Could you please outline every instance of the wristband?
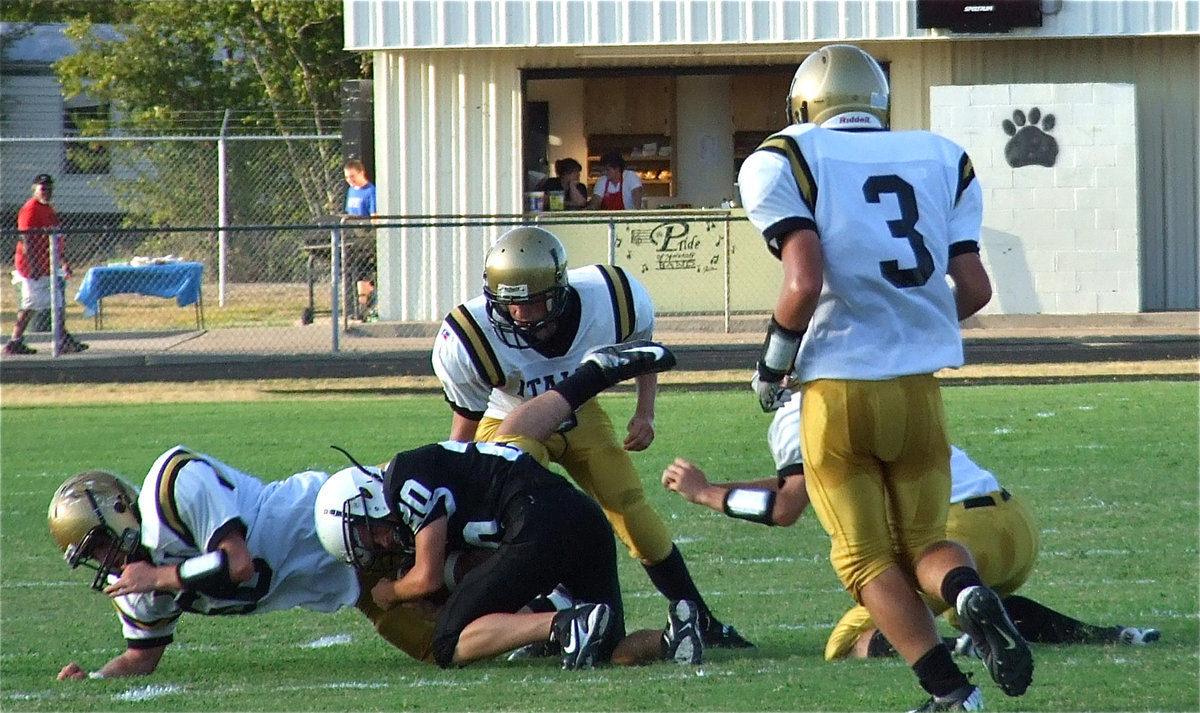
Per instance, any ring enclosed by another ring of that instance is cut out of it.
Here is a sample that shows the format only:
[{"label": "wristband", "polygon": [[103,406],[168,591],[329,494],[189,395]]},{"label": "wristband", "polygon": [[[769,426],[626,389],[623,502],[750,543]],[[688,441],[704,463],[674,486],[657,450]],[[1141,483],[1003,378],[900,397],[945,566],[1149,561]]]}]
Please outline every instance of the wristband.
[{"label": "wristband", "polygon": [[105,679],[106,677],[100,670],[96,670],[89,673],[87,677],[90,679]]},{"label": "wristband", "polygon": [[774,525],[771,515],[776,497],[776,491],[756,488],[734,488],[727,491],[723,504],[723,511],[728,516],[770,526]]},{"label": "wristband", "polygon": [[761,355],[757,365],[758,372],[764,381],[779,381],[794,368],[796,358],[805,330],[796,331],[783,327],[771,316]]},{"label": "wristband", "polygon": [[184,560],[177,568],[179,577],[184,588],[219,598],[227,598],[236,591],[237,586],[231,579],[227,552],[221,549]]}]

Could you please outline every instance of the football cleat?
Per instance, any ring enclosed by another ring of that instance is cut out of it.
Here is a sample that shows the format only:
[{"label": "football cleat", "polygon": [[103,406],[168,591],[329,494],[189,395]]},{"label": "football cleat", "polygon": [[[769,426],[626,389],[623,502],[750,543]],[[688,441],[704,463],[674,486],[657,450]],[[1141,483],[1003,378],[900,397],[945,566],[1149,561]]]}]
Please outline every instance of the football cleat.
[{"label": "football cleat", "polygon": [[1150,643],[1157,642],[1160,638],[1160,633],[1157,629],[1149,628],[1142,628],[1117,626],[1117,642],[1129,645],[1145,645]]},{"label": "football cleat", "polygon": [[942,697],[934,696],[930,698],[920,707],[909,713],[922,713],[940,711],[980,711],[984,710],[981,690],[977,686],[969,685],[961,688],[949,695]]},{"label": "football cleat", "polygon": [[551,640],[562,647],[563,655],[562,666],[563,670],[588,669],[595,667],[602,644],[610,634],[612,622],[611,608],[606,604],[580,604],[570,609],[559,612],[554,618],[552,625]]},{"label": "football cleat", "polygon": [[699,664],[703,659],[703,644],[698,627],[698,610],[694,602],[686,600],[678,600],[670,603],[668,610],[668,625],[663,634],[664,658],[678,663]]},{"label": "football cleat", "polygon": [[948,647],[954,654],[965,657],[982,658],[980,652],[975,646],[973,641],[970,635],[964,633],[956,639],[952,638],[948,638],[946,642]]},{"label": "football cleat", "polygon": [[526,645],[511,652],[505,659],[510,662],[529,659],[544,658],[548,658],[562,655],[563,653],[561,648],[557,642],[543,641]]},{"label": "football cleat", "polygon": [[737,649],[748,648],[755,648],[754,644],[743,637],[734,627],[722,624],[714,619],[710,621],[710,625],[702,634],[704,646],[711,647]]},{"label": "football cleat", "polygon": [[956,607],[960,622],[965,632],[969,634],[991,677],[1008,696],[1021,696],[1031,683],[1034,665],[1032,655],[1028,645],[1008,616],[998,595],[990,589],[980,586],[973,586],[963,590],[957,598]]},{"label": "football cleat", "polygon": [[598,347],[588,352],[582,359],[582,364],[594,364],[599,368],[608,385],[641,375],[665,371],[674,367],[677,359],[670,350],[661,344],[646,340],[635,340],[617,344]]}]

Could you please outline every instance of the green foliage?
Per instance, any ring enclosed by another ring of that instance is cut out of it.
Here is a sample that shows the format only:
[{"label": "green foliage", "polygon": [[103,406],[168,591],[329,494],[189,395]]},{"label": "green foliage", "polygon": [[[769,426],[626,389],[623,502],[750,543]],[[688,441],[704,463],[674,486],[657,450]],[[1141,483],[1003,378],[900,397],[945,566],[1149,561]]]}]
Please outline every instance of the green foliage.
[{"label": "green foliage", "polygon": [[[68,21],[66,32],[79,49],[53,65],[68,98],[84,92],[110,109],[125,134],[219,134],[229,109],[227,134],[281,136],[252,158],[230,149],[229,175],[241,185],[230,185],[229,225],[308,223],[316,216],[339,210],[343,188],[337,143],[293,140],[303,134],[338,135],[341,81],[366,76],[370,66],[366,56],[344,51],[341,0],[298,1],[255,0],[65,3],[57,21]],[[190,226],[217,223],[216,144],[176,144],[130,147],[113,157],[114,171],[98,183],[111,192],[131,226],[161,225]],[[92,120],[84,130],[91,134],[109,133],[118,125]],[[23,16],[49,22],[48,10],[33,4]],[[88,11],[83,5],[109,5],[106,13]],[[251,160],[258,170],[244,170]]]},{"label": "green foliage", "polygon": [[[104,467],[138,478],[162,450],[181,441],[271,480],[305,468],[337,469],[345,462],[328,444],[343,446],[365,463],[386,460],[394,451],[445,437],[450,415],[440,395],[397,397],[374,393],[366,381],[361,391],[336,401],[297,390],[284,402],[2,408],[4,499],[0,545],[4,577],[0,597],[5,649],[0,659],[0,706],[5,710],[389,710],[658,711],[905,710],[924,699],[908,667],[898,660],[826,663],[821,656],[827,631],[849,603],[827,563],[828,541],[815,519],[807,515],[793,528],[763,528],[692,506],[657,486],[659,473],[674,455],[685,455],[718,479],[757,478],[773,470],[764,435],[769,421],[746,391],[713,392],[664,387],[658,405],[658,441],[646,452],[635,454],[650,504],[662,515],[716,613],[759,644],[752,652],[713,650],[702,667],[650,666],[563,673],[551,660],[485,663],[447,672],[412,662],[388,648],[354,610],[327,616],[297,611],[244,618],[184,616],[175,642],[156,674],[138,679],[57,683],[53,675],[71,659],[93,670],[123,648],[110,603],[86,589],[85,574],[67,571],[45,531],[44,509],[54,488],[67,475],[88,467]],[[950,388],[944,392],[955,442],[1033,504],[1043,527],[1042,555],[1023,593],[1088,622],[1158,627],[1163,641],[1148,647],[1035,646],[1035,682],[1024,698],[1005,698],[975,660],[960,662],[982,685],[988,710],[1129,711],[1193,711],[1200,708],[1198,669],[1198,413],[1194,381]],[[663,603],[636,562],[621,554],[619,563],[631,627],[661,626]],[[604,397],[616,425],[632,414],[634,400],[627,392]]]}]

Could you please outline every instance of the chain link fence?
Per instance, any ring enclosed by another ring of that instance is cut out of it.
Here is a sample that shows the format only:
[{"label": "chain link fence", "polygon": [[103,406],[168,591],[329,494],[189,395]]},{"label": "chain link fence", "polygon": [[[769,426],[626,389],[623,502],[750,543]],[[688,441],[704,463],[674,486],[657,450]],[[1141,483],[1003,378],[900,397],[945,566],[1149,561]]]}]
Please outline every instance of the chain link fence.
[{"label": "chain link fence", "polygon": [[[346,222],[340,214],[345,195],[340,140],[325,136],[268,137],[211,135],[196,137],[118,137],[75,139],[0,138],[5,168],[1,179],[5,210],[0,257],[11,271],[17,209],[28,197],[31,176],[58,165],[53,203],[61,221],[63,291],[58,303],[63,327],[93,347],[89,354],[171,352],[297,354],[387,349],[387,338],[432,338],[438,323],[375,323],[377,236],[393,241],[412,235],[429,244],[448,244],[469,231],[480,246],[512,225],[535,221],[561,235],[574,266],[603,261],[623,265],[646,284],[664,314],[716,317],[716,328],[728,331],[731,313],[758,313],[772,298],[779,282],[739,263],[765,254],[757,237],[752,251],[731,240],[729,227],[746,221],[721,210],[690,217],[631,214],[615,219],[585,213],[493,216],[380,216],[375,227]],[[49,356],[54,319],[50,311],[34,315],[25,340]],[[7,340],[19,305],[19,287],[0,290],[0,329]]]}]

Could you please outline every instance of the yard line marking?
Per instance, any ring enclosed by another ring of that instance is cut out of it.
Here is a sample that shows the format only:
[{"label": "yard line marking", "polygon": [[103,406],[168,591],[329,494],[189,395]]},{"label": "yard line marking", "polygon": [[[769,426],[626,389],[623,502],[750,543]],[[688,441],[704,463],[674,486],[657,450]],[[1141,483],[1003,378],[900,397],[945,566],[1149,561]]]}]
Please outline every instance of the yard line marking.
[{"label": "yard line marking", "polygon": [[353,639],[350,634],[342,633],[341,634],[327,635],[310,642],[299,645],[302,648],[315,649],[324,648],[351,643]]},{"label": "yard line marking", "polygon": [[171,684],[162,685],[158,684],[153,684],[128,690],[122,693],[113,695],[113,700],[124,701],[143,701],[183,692],[181,687]]}]

